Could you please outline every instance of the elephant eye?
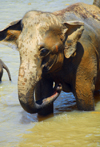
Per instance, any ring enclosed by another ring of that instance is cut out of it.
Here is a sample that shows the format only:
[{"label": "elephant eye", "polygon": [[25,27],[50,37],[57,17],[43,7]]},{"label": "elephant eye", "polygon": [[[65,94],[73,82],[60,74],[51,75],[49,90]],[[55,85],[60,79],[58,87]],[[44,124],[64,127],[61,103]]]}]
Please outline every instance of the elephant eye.
[{"label": "elephant eye", "polygon": [[40,56],[44,56],[48,55],[49,51],[48,49],[44,48],[43,47],[40,51]]}]

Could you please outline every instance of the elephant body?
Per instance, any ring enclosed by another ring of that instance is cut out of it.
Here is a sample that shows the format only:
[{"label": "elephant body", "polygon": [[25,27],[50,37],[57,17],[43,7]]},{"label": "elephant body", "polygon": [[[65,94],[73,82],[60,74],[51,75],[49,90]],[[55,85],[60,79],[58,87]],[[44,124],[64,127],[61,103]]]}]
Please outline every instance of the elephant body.
[{"label": "elephant body", "polygon": [[94,5],[90,5],[82,3],[77,3],[70,6],[65,9],[51,13],[47,12],[35,11],[29,11],[24,15],[23,19],[13,22],[6,28],[0,32],[0,41],[9,42],[13,44],[18,48],[20,56],[20,64],[18,82],[18,90],[19,100],[21,105],[27,112],[32,113],[38,113],[42,115],[46,115],[53,112],[53,103],[59,95],[62,89],[65,92],[72,92],[75,96],[78,109],[88,111],[95,110],[94,103],[94,91],[100,89],[100,44],[99,46],[100,38],[100,10],[99,6],[100,4],[99,0],[95,0]]},{"label": "elephant body", "polygon": [[10,72],[8,68],[0,58],[0,83],[2,80],[3,72],[3,68],[7,71],[9,79],[11,82],[11,77]]}]

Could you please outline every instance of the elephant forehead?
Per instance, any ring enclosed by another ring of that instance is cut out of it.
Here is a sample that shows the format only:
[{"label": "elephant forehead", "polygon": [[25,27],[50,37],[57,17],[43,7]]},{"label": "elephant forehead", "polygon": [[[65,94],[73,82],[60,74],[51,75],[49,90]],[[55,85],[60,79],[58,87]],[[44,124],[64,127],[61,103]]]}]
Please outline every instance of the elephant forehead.
[{"label": "elephant forehead", "polygon": [[[21,52],[28,53],[32,53],[36,51],[37,41],[38,41],[37,37],[37,33],[35,29],[34,28],[32,29],[28,28],[24,28],[22,32],[17,41],[18,45],[18,49],[21,54]],[[35,36],[34,34],[35,32]],[[39,39],[39,36],[38,37]]]},{"label": "elephant forehead", "polygon": [[59,22],[59,21],[55,15],[51,13],[47,12],[35,11],[30,11],[26,13],[23,18],[22,22],[22,26],[24,27],[28,26],[27,27],[36,25],[40,24],[41,26],[43,24],[45,26],[53,24],[58,24]]},{"label": "elephant forehead", "polygon": [[[49,29],[49,27],[55,24],[60,24],[59,21],[56,16],[51,13],[46,12],[34,11],[31,11],[27,12],[23,18],[21,24],[22,22],[22,34],[20,38],[20,39],[25,40],[30,40],[32,37],[33,39],[35,38],[38,39],[38,35],[43,37],[44,33]],[[34,38],[33,37],[34,35]]]},{"label": "elephant forehead", "polygon": [[22,31],[17,41],[18,47],[18,49],[21,55],[24,56],[24,55],[27,56],[31,57],[32,56],[38,56],[38,53],[39,45],[42,41],[43,43],[43,38],[45,34],[46,31],[50,29],[48,28],[54,24],[57,24],[58,26],[59,22],[55,15],[51,14],[52,13],[48,13],[37,11],[31,11],[27,13],[26,13],[24,17],[23,16],[22,25]]},{"label": "elephant forehead", "polygon": [[18,45],[18,49],[20,54],[21,60],[23,60],[25,62],[29,61],[27,60],[32,60],[33,62],[33,60],[37,62],[39,55],[39,46],[43,39],[43,34],[45,34],[45,31],[41,33],[41,27],[33,26],[35,27],[30,28],[29,26],[28,28],[26,27],[24,28],[20,36],[19,37],[18,41],[17,39]]}]

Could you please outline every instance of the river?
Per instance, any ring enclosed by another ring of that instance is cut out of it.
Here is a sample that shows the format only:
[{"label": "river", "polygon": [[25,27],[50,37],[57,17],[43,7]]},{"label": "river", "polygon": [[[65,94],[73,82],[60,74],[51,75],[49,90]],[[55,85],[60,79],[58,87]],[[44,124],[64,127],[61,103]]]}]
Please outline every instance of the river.
[{"label": "river", "polygon": [[[100,92],[95,93],[95,111],[91,112],[86,112],[77,110],[76,103],[75,99],[72,93],[67,94],[63,92],[61,94],[54,104],[54,114],[44,118],[40,117],[36,114],[29,114],[23,110],[19,103],[18,96],[17,83],[18,79],[19,59],[19,55],[18,51],[12,49],[4,45],[0,44],[0,57],[8,67],[10,71],[12,79],[11,83],[8,79],[8,76],[5,70],[3,75],[2,82],[0,85],[0,147],[81,147],[96,147],[100,146]],[[15,0],[17,1],[11,0],[0,0],[0,31],[4,28],[11,22],[22,18],[24,14],[28,11],[33,9],[36,10],[46,11],[50,11],[50,12],[62,9],[73,3],[78,2],[84,2],[89,4],[93,4],[93,0],[72,0],[74,1],[66,0]]]}]

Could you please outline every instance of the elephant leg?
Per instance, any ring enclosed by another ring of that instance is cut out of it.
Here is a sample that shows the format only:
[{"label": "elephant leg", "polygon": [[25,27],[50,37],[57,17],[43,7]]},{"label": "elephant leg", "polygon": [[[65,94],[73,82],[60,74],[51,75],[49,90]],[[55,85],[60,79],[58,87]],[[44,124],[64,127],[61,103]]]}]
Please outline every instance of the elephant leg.
[{"label": "elephant leg", "polygon": [[84,53],[84,57],[82,58],[80,63],[77,69],[75,83],[75,94],[77,106],[79,110],[91,111],[95,109],[94,104],[94,95],[95,87],[97,76],[99,66],[98,61],[98,55],[95,50],[90,47],[89,49],[88,47],[88,53],[86,50]]},{"label": "elephant leg", "polygon": [[[51,95],[53,88],[52,89],[53,85],[53,81],[44,79],[43,79],[37,83],[35,90],[35,100],[37,101],[43,98],[45,98]],[[38,112],[39,115],[45,116],[49,114],[53,113],[53,103],[52,103],[47,107],[43,109],[43,110]]]},{"label": "elephant leg", "polygon": [[95,88],[95,92],[96,91],[100,90],[100,69],[99,69],[96,82]]},{"label": "elephant leg", "polygon": [[89,84],[91,83],[86,83],[87,81],[83,81],[85,82],[85,84],[82,84],[82,85],[78,83],[77,82],[76,95],[76,100],[77,106],[79,110],[90,111],[94,110],[94,102],[93,91],[91,87],[93,87]]},{"label": "elephant leg", "polygon": [[0,83],[2,81],[3,69],[0,65]]},{"label": "elephant leg", "polygon": [[2,80],[3,70],[0,74],[0,83]]},{"label": "elephant leg", "polygon": [[81,75],[77,75],[75,83],[75,94],[77,106],[79,110],[90,111],[94,110],[95,109],[94,106],[94,95],[95,87],[96,75],[96,71],[94,74],[91,69],[91,72],[86,72],[85,69],[83,73],[83,71],[79,74]]}]

